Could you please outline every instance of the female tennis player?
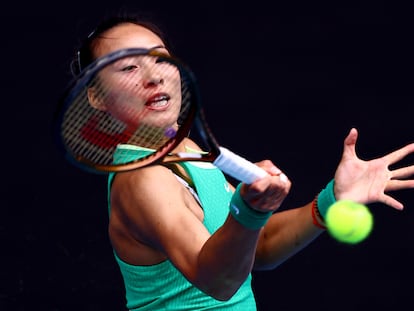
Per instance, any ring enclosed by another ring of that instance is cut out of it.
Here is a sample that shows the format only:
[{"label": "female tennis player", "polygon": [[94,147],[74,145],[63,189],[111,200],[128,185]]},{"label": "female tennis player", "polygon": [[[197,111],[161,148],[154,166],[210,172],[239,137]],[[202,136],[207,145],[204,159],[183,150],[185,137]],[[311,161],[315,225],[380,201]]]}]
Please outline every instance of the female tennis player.
[{"label": "female tennis player", "polygon": [[[186,162],[154,165],[126,172],[110,173],[108,182],[109,234],[115,256],[124,280],[126,293],[126,305],[129,310],[233,310],[245,311],[256,310],[256,303],[251,284],[251,273],[253,269],[268,270],[273,269],[309,244],[325,230],[323,218],[329,206],[337,200],[346,199],[365,204],[380,202],[398,210],[403,209],[403,204],[390,196],[388,192],[414,187],[414,181],[410,179],[414,172],[414,165],[390,171],[390,166],[414,151],[413,143],[382,157],[368,161],[360,160],[355,151],[358,133],[356,129],[351,129],[344,141],[343,155],[333,179],[327,182],[327,187],[302,207],[290,207],[282,211],[277,211],[290,190],[291,182],[269,159],[256,164],[267,172],[266,176],[250,184],[241,183],[233,187],[218,168],[208,163]],[[83,43],[77,54],[75,68],[80,72],[96,59],[118,50],[126,48],[140,48],[158,51],[167,54],[171,53],[161,32],[152,24],[130,17],[118,17],[103,21]],[[116,117],[133,123],[137,115],[142,116],[141,105],[145,105],[146,123],[153,125],[168,122],[175,127],[180,105],[172,99],[159,95],[148,102],[148,90],[157,94],[165,94],[166,82],[157,71],[148,71],[137,84],[136,94],[129,93],[121,83],[118,96],[123,98],[121,106],[109,105],[101,102],[92,89],[88,95],[92,106],[99,110],[110,110]],[[185,138],[174,151],[202,152],[201,148],[189,138]]]}]

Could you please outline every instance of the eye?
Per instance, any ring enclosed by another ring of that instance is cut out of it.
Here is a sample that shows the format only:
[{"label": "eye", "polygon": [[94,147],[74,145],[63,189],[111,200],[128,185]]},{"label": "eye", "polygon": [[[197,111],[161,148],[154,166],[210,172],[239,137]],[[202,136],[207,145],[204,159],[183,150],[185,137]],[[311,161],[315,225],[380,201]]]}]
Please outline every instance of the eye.
[{"label": "eye", "polygon": [[159,57],[157,57],[155,61],[156,64],[162,63],[166,62],[165,58]]},{"label": "eye", "polygon": [[134,71],[139,69],[139,66],[135,65],[127,65],[129,66],[124,66],[121,71],[125,72],[129,72]]}]

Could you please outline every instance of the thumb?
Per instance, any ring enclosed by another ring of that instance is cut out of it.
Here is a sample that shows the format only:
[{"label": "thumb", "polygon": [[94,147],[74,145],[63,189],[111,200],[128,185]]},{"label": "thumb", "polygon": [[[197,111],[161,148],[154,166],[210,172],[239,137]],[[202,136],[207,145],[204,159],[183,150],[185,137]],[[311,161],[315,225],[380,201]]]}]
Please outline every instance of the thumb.
[{"label": "thumb", "polygon": [[348,134],[344,141],[344,144],[343,157],[356,157],[356,148],[355,148],[358,136],[358,131],[354,128],[352,128]]}]

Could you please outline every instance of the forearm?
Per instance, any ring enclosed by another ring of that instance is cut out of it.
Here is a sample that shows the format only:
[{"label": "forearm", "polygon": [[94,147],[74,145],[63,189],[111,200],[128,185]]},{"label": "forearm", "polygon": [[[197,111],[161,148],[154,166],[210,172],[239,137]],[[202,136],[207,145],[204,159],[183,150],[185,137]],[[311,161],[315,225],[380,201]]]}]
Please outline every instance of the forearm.
[{"label": "forearm", "polygon": [[[208,294],[219,300],[229,299],[240,287],[246,279],[253,268],[259,236],[263,227],[286,196],[290,187],[290,183],[286,177],[282,180],[278,169],[268,162],[261,164],[267,167],[269,175],[249,185],[240,183],[236,188],[231,199],[229,206],[230,213],[225,222],[203,245],[198,256],[197,263],[198,268],[193,283]],[[275,169],[278,173],[274,174]],[[265,199],[270,197],[273,199]]]},{"label": "forearm", "polygon": [[303,249],[325,230],[315,225],[312,216],[312,202],[302,207],[288,210],[274,214],[267,223],[261,233],[256,254],[255,269],[270,269],[274,268],[282,263],[287,259]]},{"label": "forearm", "polygon": [[215,232],[205,244],[200,252],[198,266],[200,267],[196,284],[200,289],[218,300],[226,300],[232,297],[243,283],[252,269],[260,230],[254,230],[248,229],[235,220],[230,214],[224,225]]}]

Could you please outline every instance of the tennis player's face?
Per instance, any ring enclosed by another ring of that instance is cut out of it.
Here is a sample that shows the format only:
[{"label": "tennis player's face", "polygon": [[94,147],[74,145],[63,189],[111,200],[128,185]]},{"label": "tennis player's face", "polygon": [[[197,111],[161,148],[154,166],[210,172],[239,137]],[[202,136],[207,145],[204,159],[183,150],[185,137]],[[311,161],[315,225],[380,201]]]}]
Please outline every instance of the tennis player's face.
[{"label": "tennis player's face", "polygon": [[[107,111],[119,120],[129,125],[135,126],[139,123],[163,128],[175,126],[180,111],[181,101],[181,82],[179,73],[176,67],[165,62],[158,62],[156,57],[143,55],[124,58],[115,62],[100,73],[99,78],[104,90],[106,85],[110,85],[110,91],[105,92],[105,100],[102,100],[97,89],[92,88],[88,94],[92,105],[101,110]],[[105,32],[99,42],[94,52],[97,58],[120,49],[129,48],[135,48],[154,49],[162,53],[168,54],[161,39],[151,31],[141,26],[129,23],[117,26]]]}]

